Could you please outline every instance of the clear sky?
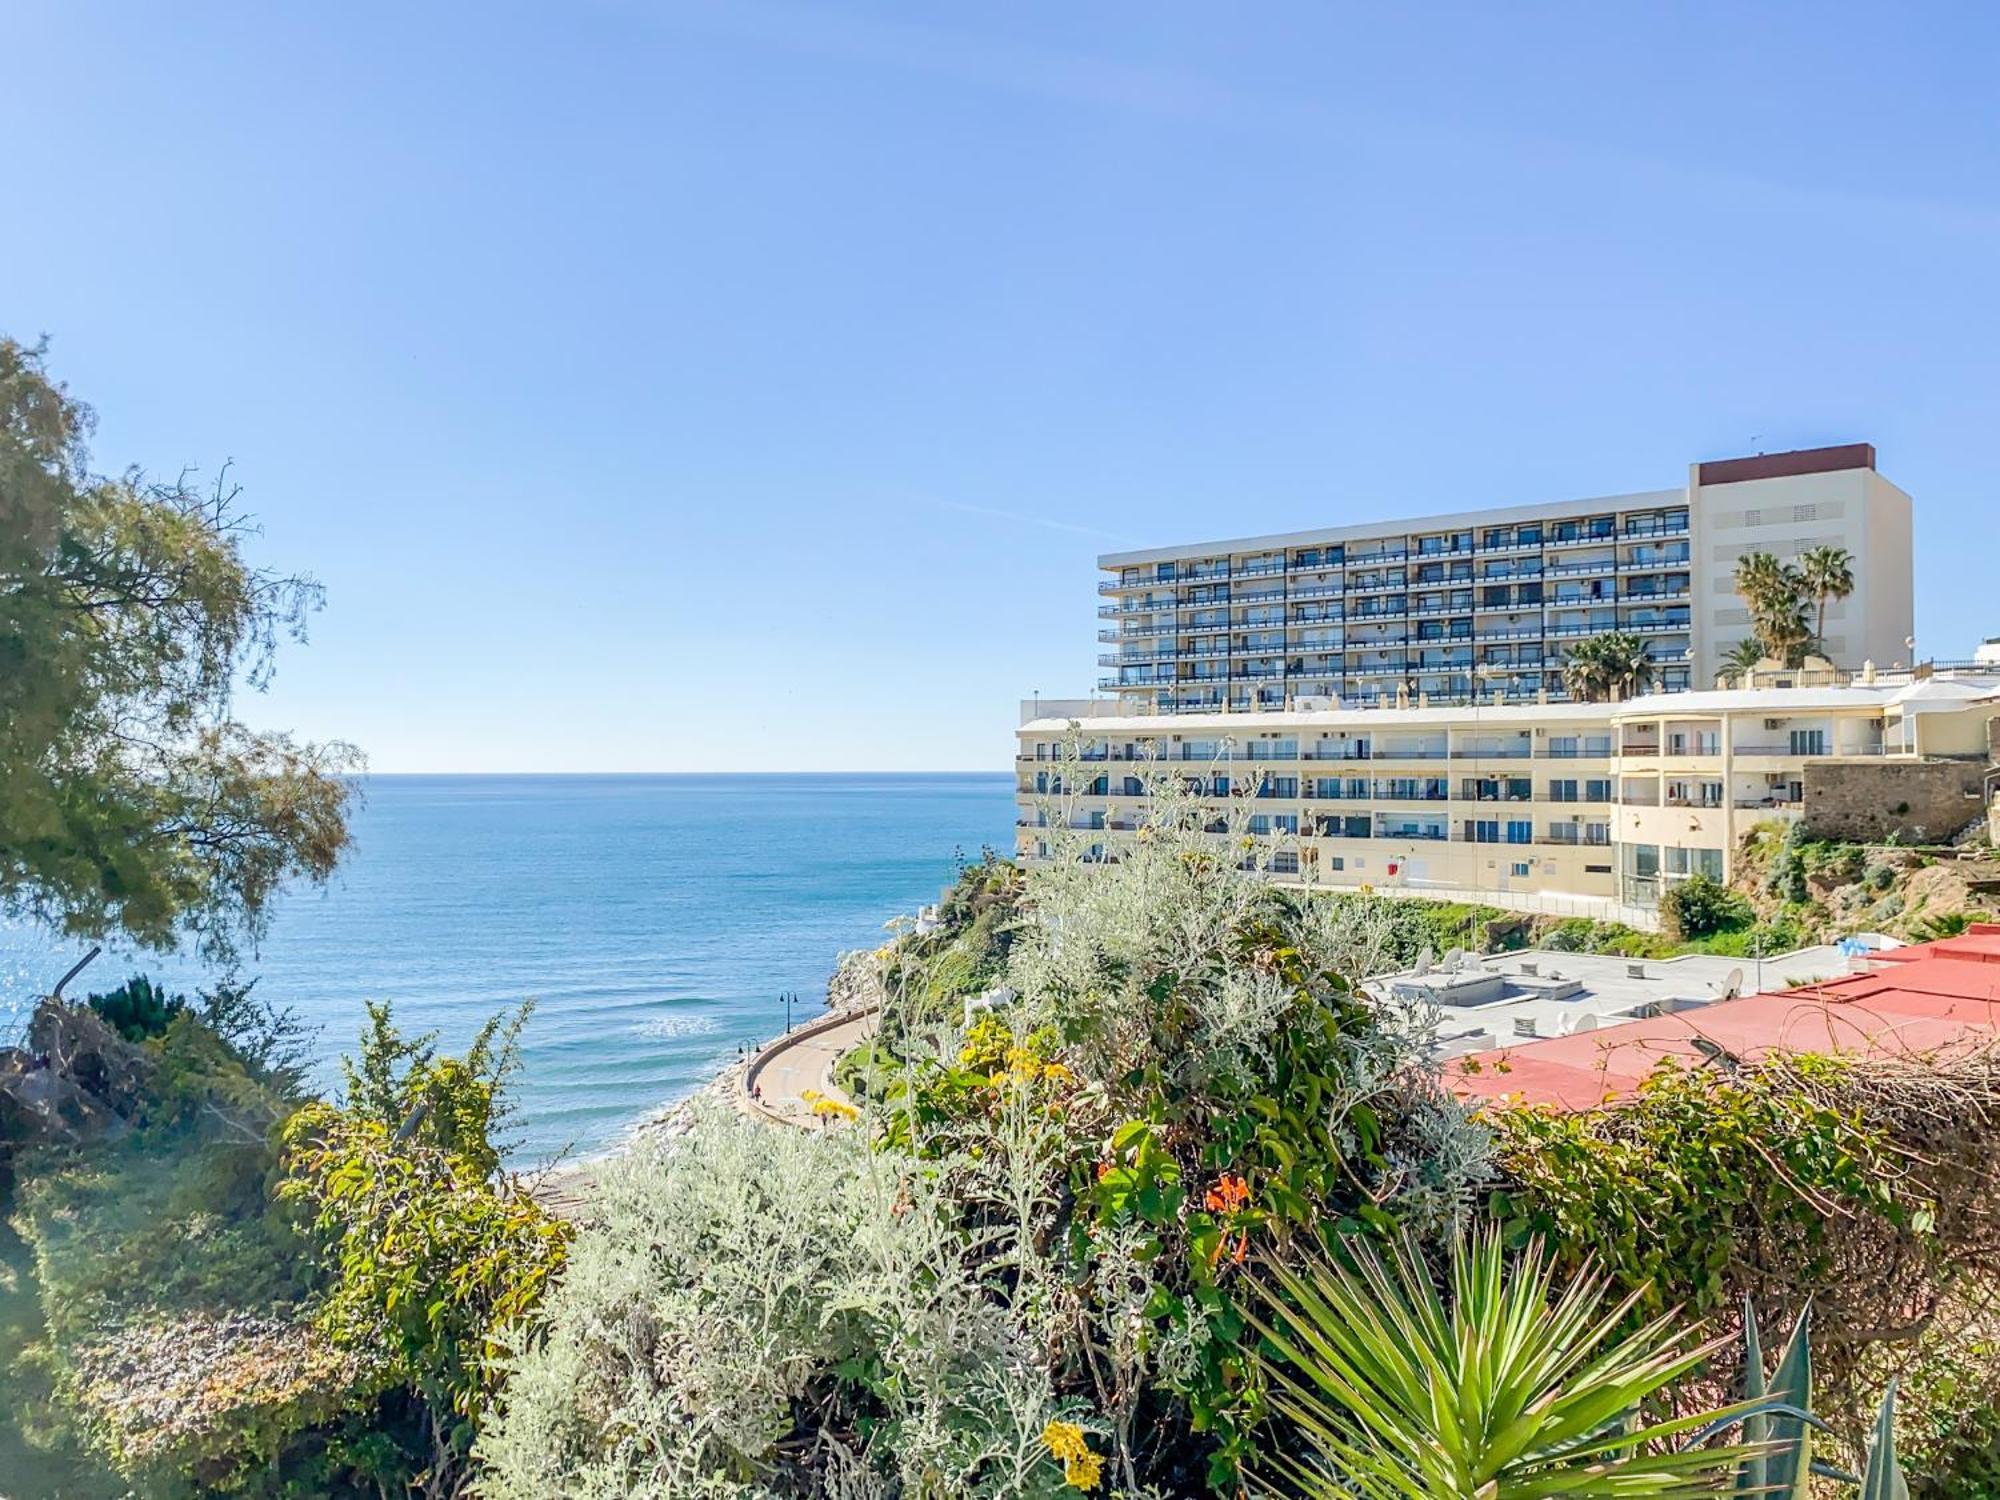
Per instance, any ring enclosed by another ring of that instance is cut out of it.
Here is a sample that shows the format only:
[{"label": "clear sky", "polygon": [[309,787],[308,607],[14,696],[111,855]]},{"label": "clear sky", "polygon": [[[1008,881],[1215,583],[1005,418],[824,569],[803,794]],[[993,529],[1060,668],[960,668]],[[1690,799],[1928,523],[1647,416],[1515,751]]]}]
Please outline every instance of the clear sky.
[{"label": "clear sky", "polygon": [[1113,548],[1674,485],[1690,460],[1837,441],[1874,441],[1883,471],[1915,496],[1920,647],[1953,656],[2000,627],[2000,6],[1791,4],[1355,5],[713,3],[229,4],[19,0],[0,9],[9,142],[0,201],[0,331],[51,337],[53,367],[99,409],[102,466],[235,463],[268,561],[319,573],[330,605],[249,719],[361,743],[377,770],[1002,768],[1019,697],[1077,692],[1095,678],[1094,554]]}]

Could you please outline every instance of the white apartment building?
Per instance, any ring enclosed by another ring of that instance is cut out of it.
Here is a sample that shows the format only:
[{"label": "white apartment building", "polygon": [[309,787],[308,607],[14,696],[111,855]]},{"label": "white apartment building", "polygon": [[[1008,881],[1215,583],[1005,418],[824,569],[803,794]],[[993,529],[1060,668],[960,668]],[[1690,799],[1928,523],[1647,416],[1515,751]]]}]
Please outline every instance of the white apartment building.
[{"label": "white apartment building", "polygon": [[[1618,703],[1517,703],[1498,698],[1453,706],[1297,708],[1243,714],[1123,712],[1110,705],[1049,704],[1017,730],[1017,854],[1047,860],[1057,845],[1086,859],[1113,860],[1147,819],[1147,779],[1166,772],[1196,792],[1210,832],[1225,834],[1239,816],[1262,847],[1246,858],[1276,875],[1322,886],[1478,900],[1505,907],[1646,920],[1665,883],[1699,872],[1727,880],[1741,837],[1758,821],[1799,817],[1812,777],[1862,807],[1917,795],[1909,788],[1941,768],[1949,773],[1942,788],[1926,783],[1934,828],[1957,828],[1980,814],[1992,721],[2000,717],[2000,670],[1647,695]],[[1069,740],[1081,754],[1065,785]],[[1859,781],[1843,767],[1876,767]]]},{"label": "white apartment building", "polygon": [[1639,634],[1657,665],[1657,687],[1668,692],[1708,687],[1723,656],[1751,631],[1732,579],[1738,557],[1765,550],[1786,561],[1819,544],[1843,547],[1853,556],[1854,591],[1827,608],[1826,653],[1843,669],[1899,666],[1909,660],[1913,625],[1910,497],[1876,472],[1873,447],[1859,444],[1693,464],[1684,487],[1102,555],[1100,688],[1136,712],[1176,713],[1280,709],[1300,703],[1370,704],[1394,701],[1398,692],[1461,702],[1498,691],[1507,700],[1564,699],[1560,667],[1569,644],[1616,628]]}]

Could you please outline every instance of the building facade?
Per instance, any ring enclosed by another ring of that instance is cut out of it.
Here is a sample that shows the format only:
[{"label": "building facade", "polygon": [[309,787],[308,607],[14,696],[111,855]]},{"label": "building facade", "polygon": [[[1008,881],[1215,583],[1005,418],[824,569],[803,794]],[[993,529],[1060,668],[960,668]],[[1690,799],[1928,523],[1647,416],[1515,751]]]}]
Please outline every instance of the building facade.
[{"label": "building facade", "polygon": [[[1756,822],[1800,817],[1816,768],[1988,759],[1990,726],[2000,715],[2000,672],[1962,675],[1651,694],[1620,703],[1514,703],[1501,697],[1452,706],[1299,708],[1232,714],[1103,711],[1082,719],[1073,705],[1051,706],[1017,730],[1017,851],[1025,860],[1048,859],[1059,843],[1087,858],[1111,860],[1148,819],[1148,778],[1170,773],[1196,794],[1207,828],[1264,842],[1249,858],[1283,880],[1484,901],[1523,910],[1559,910],[1570,899],[1577,914],[1643,919],[1667,884],[1699,872],[1727,880],[1740,839]],[[1961,826],[1983,812],[1977,779],[1957,821]]]},{"label": "building facade", "polygon": [[1751,632],[1732,578],[1738,557],[1765,550],[1786,561],[1820,544],[1845,548],[1853,556],[1854,591],[1828,606],[1825,651],[1844,668],[1899,665],[1913,657],[1911,500],[1876,471],[1872,446],[1852,445],[1692,465],[1685,486],[1665,490],[1110,554],[1100,557],[1101,688],[1135,712],[1194,713],[1394,702],[1399,692],[1458,702],[1498,692],[1506,701],[1563,700],[1561,668],[1568,645],[1617,628],[1643,638],[1665,692],[1706,687],[1726,653]]}]

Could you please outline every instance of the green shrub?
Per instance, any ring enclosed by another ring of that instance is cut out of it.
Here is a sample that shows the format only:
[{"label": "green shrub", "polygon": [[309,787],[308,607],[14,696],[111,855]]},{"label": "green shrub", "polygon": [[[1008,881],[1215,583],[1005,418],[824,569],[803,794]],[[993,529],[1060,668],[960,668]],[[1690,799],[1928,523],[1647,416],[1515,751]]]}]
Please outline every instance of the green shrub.
[{"label": "green shrub", "polygon": [[89,994],[85,1003],[126,1040],[137,1042],[164,1034],[170,1022],[190,1009],[185,996],[170,995],[142,974],[131,978],[113,991]]},{"label": "green shrub", "polygon": [[[1932,1324],[1911,1311],[1987,1302],[2000,1231],[1993,1190],[2000,1139],[2000,1062],[1980,1054],[1954,1060],[1776,1057],[1750,1067],[1726,1059],[1715,1067],[1663,1064],[1619,1108],[1579,1113],[1518,1107],[1492,1114],[1503,1181],[1489,1206],[1521,1236],[1544,1234],[1573,1268],[1595,1258],[1654,1311],[1680,1305],[1729,1327],[1746,1298],[1781,1315],[1814,1306],[1815,1353],[1830,1394],[1820,1411],[1856,1451],[1887,1374],[1908,1359]],[[1906,1383],[1913,1412],[1924,1409],[1924,1381]]]},{"label": "green shrub", "polygon": [[1667,886],[1660,898],[1659,909],[1661,920],[1669,934],[1688,940],[1697,940],[1749,923],[1751,915],[1748,903],[1740,896],[1706,874],[1697,873]]}]

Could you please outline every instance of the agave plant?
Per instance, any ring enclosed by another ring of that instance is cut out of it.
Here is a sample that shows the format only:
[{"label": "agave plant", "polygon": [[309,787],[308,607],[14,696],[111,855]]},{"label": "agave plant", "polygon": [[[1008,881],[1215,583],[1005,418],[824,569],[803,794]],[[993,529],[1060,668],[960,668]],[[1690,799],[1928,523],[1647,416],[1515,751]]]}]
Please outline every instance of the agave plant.
[{"label": "agave plant", "polygon": [[1261,1486],[1318,1500],[1538,1500],[1542,1497],[1682,1497],[1725,1491],[1749,1449],[1704,1447],[1687,1439],[1724,1430],[1764,1402],[1662,1422],[1641,1416],[1653,1398],[1695,1369],[1721,1342],[1699,1343],[1670,1313],[1623,1333],[1637,1294],[1613,1302],[1606,1277],[1591,1267],[1561,1287],[1539,1240],[1511,1264],[1497,1230],[1490,1227],[1453,1247],[1448,1298],[1440,1294],[1415,1250],[1402,1243],[1387,1258],[1364,1246],[1354,1252],[1351,1266],[1317,1260],[1299,1269],[1268,1262],[1259,1281],[1264,1315],[1252,1319],[1274,1352],[1263,1360],[1275,1412],[1292,1424],[1306,1457],[1271,1456]]},{"label": "agave plant", "polygon": [[1745,1366],[1745,1399],[1747,1403],[1781,1403],[1786,1410],[1759,1410],[1745,1417],[1742,1432],[1746,1441],[1760,1446],[1743,1458],[1734,1484],[1736,1493],[1771,1496],[1775,1500],[1802,1500],[1809,1495],[1810,1474],[1828,1472],[1812,1461],[1812,1444],[1817,1421],[1811,1415],[1810,1303],[1799,1315],[1773,1374],[1766,1380],[1759,1331],[1753,1308],[1746,1301],[1744,1310]]},{"label": "agave plant", "polygon": [[1908,1500],[1909,1490],[1894,1450],[1893,1427],[1896,1381],[1891,1380],[1873,1428],[1864,1475],[1860,1480],[1813,1459],[1813,1440],[1824,1424],[1812,1414],[1812,1363],[1810,1347],[1810,1304],[1801,1312],[1771,1377],[1765,1378],[1758,1328],[1753,1310],[1745,1303],[1745,1405],[1753,1408],[1741,1424],[1748,1451],[1740,1461],[1734,1488],[1737,1494],[1769,1496],[1776,1500],[1804,1500],[1812,1494],[1811,1477],[1815,1476],[1860,1486],[1861,1500]]},{"label": "agave plant", "polygon": [[1909,1500],[1910,1490],[1894,1451],[1893,1428],[1897,1381],[1891,1379],[1875,1422],[1862,1484],[1861,1500]]}]

